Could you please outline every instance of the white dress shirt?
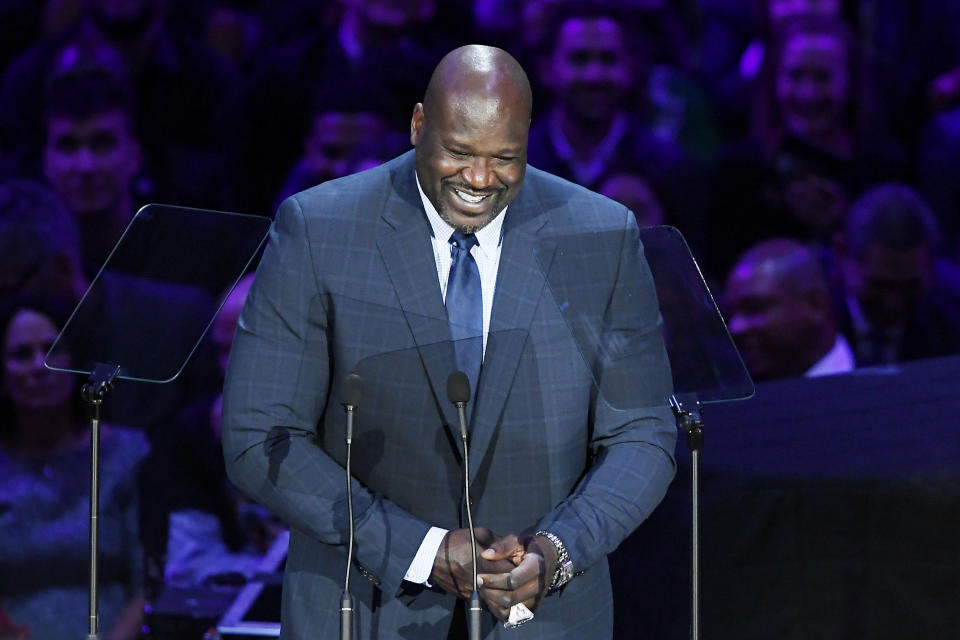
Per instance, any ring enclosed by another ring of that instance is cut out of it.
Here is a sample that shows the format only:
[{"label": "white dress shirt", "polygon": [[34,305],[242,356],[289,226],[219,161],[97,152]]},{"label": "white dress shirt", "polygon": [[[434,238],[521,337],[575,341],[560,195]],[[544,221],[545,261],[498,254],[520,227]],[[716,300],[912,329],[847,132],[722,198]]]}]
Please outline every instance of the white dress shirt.
[{"label": "white dress shirt", "polygon": [[[479,244],[470,251],[476,262],[481,282],[483,317],[483,351],[485,355],[501,249],[503,220],[507,209],[505,209],[475,235]],[[423,191],[415,173],[418,190],[432,230],[432,243],[442,297],[445,301],[447,282],[452,261],[449,237],[456,230],[442,219]],[[437,551],[448,530],[437,527],[431,527],[420,546],[404,577],[407,581],[429,585],[429,579]]]},{"label": "white dress shirt", "polygon": [[837,333],[834,344],[830,350],[819,360],[805,372],[804,377],[816,377],[849,372],[855,368],[854,354],[847,340],[841,333]]}]

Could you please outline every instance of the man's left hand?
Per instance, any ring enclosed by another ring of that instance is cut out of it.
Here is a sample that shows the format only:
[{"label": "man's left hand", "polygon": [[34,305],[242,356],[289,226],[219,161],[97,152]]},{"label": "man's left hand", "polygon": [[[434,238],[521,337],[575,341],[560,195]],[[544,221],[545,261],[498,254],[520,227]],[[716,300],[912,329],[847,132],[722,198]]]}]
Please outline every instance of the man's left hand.
[{"label": "man's left hand", "polygon": [[481,574],[482,583],[480,593],[492,613],[500,620],[507,620],[511,606],[523,602],[532,612],[546,595],[552,583],[557,564],[557,551],[552,542],[540,536],[511,534],[497,539],[489,548],[484,550],[481,555],[485,560],[492,561],[507,559],[514,563],[515,568],[508,573],[490,574]]}]

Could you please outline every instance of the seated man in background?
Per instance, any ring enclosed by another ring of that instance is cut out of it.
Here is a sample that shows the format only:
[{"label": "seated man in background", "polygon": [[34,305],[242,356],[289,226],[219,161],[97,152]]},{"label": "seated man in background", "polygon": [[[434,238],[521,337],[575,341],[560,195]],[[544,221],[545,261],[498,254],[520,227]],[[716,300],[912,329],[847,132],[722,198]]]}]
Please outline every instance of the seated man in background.
[{"label": "seated man in background", "polygon": [[838,307],[841,329],[853,345],[858,365],[882,365],[960,352],[960,286],[955,265],[936,259],[941,237],[934,215],[919,195],[909,187],[897,184],[885,184],[870,190],[852,205],[839,257],[844,292]]},{"label": "seated man in background", "polygon": [[729,274],[726,281],[725,299],[729,329],[753,378],[758,381],[797,376],[815,376],[846,372],[854,368],[853,354],[847,340],[837,330],[828,284],[818,257],[811,249],[792,239],[772,239],[755,245],[744,253]]}]

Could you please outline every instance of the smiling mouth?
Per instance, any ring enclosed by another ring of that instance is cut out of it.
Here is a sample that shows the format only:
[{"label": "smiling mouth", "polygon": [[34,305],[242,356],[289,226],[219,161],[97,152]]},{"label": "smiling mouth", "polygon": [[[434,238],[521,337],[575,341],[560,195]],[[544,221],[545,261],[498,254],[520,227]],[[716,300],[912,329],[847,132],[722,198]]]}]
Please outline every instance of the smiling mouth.
[{"label": "smiling mouth", "polygon": [[472,194],[453,187],[452,190],[456,197],[465,203],[470,205],[474,205],[478,204],[493,195],[489,193],[485,194]]}]

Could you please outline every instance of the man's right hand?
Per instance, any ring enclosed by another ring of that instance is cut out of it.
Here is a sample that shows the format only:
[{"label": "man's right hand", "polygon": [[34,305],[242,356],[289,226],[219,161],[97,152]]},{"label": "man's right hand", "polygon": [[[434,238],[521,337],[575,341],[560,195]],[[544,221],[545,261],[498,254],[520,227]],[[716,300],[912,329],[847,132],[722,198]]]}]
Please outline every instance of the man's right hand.
[{"label": "man's right hand", "polygon": [[[464,599],[469,598],[473,588],[473,579],[472,566],[473,560],[469,528],[451,530],[446,534],[437,552],[430,578],[431,582],[448,592],[455,594]],[[488,561],[478,557],[478,573],[494,574],[501,573],[509,573],[516,565],[509,560]],[[475,527],[478,555],[498,538],[491,531],[483,527]]]}]

